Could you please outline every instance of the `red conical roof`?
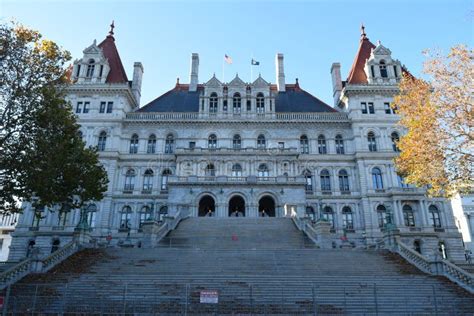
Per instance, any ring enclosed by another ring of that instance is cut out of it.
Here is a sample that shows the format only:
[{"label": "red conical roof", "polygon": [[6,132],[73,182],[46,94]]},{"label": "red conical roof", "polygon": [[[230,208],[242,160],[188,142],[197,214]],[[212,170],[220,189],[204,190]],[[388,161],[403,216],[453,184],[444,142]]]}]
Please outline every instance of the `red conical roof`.
[{"label": "red conical roof", "polygon": [[110,70],[108,74],[106,79],[106,83],[127,83],[128,79],[122,63],[117,49],[113,35],[109,34],[104,41],[103,41],[98,45],[102,50],[104,55],[107,59],[109,64]]},{"label": "red conical roof", "polygon": [[364,69],[366,61],[370,56],[371,52],[376,46],[367,38],[363,27],[362,26],[362,31],[359,48],[350,71],[347,79],[347,83],[354,84],[361,84],[368,83],[367,77]]}]

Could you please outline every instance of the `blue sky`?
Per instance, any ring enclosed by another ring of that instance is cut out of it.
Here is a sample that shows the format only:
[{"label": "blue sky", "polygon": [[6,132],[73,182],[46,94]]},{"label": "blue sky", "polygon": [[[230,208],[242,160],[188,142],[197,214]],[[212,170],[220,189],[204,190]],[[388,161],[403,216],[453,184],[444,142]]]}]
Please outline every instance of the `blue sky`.
[{"label": "blue sky", "polygon": [[0,0],[0,17],[4,23],[12,18],[30,27],[38,30],[47,38],[53,40],[72,53],[75,58],[80,58],[83,49],[91,44],[94,39],[100,42],[108,33],[110,21],[115,20],[115,39],[128,76],[132,77],[133,61],[142,61],[145,70],[142,89],[142,105],[172,88],[178,76],[183,84],[189,82],[190,54],[196,51],[200,56],[199,82],[206,82],[214,73],[222,81],[222,62],[224,54],[230,55],[235,63],[225,67],[225,81],[230,81],[237,72],[244,81],[250,81],[250,60],[252,56],[260,62],[260,66],[254,68],[254,78],[260,72],[266,81],[275,82],[275,53],[284,53],[286,81],[293,84],[297,77],[301,87],[332,105],[332,88],[329,70],[333,62],[340,62],[342,66],[342,76],[345,80],[358,47],[361,21],[365,24],[368,37],[374,43],[379,40],[392,51],[392,55],[404,64],[416,75],[420,75],[423,59],[422,51],[427,48],[437,48],[446,51],[455,44],[462,43],[472,46],[474,39],[474,6],[472,1],[453,0],[439,1],[435,0],[365,1],[334,0],[330,1],[264,1],[105,1],[50,1]]}]

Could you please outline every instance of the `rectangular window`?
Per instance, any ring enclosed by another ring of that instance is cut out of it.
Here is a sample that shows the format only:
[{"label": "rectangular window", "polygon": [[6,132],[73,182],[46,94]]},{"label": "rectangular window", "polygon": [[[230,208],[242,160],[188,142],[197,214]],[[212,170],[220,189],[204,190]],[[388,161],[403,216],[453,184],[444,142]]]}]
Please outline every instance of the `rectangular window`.
[{"label": "rectangular window", "polygon": [[189,142],[189,148],[191,149],[195,149],[196,145],[196,143],[194,142]]},{"label": "rectangular window", "polygon": [[278,148],[280,149],[284,149],[285,147],[285,143],[283,142],[278,142]]},{"label": "rectangular window", "polygon": [[385,113],[387,114],[391,114],[393,113],[391,107],[390,108],[390,103],[386,102],[385,104],[384,102]]},{"label": "rectangular window", "polygon": [[76,113],[81,113],[83,102],[77,102],[76,111]]},{"label": "rectangular window", "polygon": [[368,113],[367,108],[367,103],[365,102],[361,102],[362,114],[366,114]]},{"label": "rectangular window", "polygon": [[90,102],[84,102],[84,104],[83,113],[87,113],[89,112],[89,108]]},{"label": "rectangular window", "polygon": [[105,113],[106,106],[106,102],[100,102],[99,114],[100,113]]},{"label": "rectangular window", "polygon": [[398,73],[397,66],[395,65],[393,66],[394,70],[394,74],[397,79],[398,77]]},{"label": "rectangular window", "polygon": [[107,105],[107,113],[112,113],[113,106],[113,102],[108,102]]},{"label": "rectangular window", "polygon": [[225,100],[223,102],[223,111],[225,111],[226,113],[228,106],[228,102],[229,101]]},{"label": "rectangular window", "polygon": [[77,69],[76,76],[79,77],[81,68],[81,65],[77,65]]},{"label": "rectangular window", "polygon": [[251,100],[247,100],[247,111],[251,111]]},{"label": "rectangular window", "polygon": [[373,114],[375,113],[374,108],[374,104],[371,102],[369,102],[368,105],[369,114]]},{"label": "rectangular window", "polygon": [[372,64],[371,66],[371,72],[372,78],[375,78],[374,66]]},{"label": "rectangular window", "polygon": [[101,65],[100,68],[99,77],[101,78],[103,74],[103,65]]},{"label": "rectangular window", "polygon": [[270,100],[270,105],[269,103],[270,107],[270,111],[274,111],[272,109],[272,100]]}]

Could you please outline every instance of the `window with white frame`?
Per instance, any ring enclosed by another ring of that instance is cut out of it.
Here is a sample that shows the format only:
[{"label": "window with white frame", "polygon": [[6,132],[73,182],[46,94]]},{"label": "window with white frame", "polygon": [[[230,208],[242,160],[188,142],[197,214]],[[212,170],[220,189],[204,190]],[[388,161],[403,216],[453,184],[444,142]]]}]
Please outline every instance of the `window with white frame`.
[{"label": "window with white frame", "polygon": [[415,219],[413,210],[411,206],[409,205],[404,205],[402,209],[403,210],[404,222],[405,226],[410,227],[414,227],[415,225]]},{"label": "window with white frame", "polygon": [[327,154],[327,149],[326,140],[324,135],[319,135],[318,138],[318,150],[319,154]]},{"label": "window with white frame", "polygon": [[377,208],[378,224],[379,228],[383,228],[388,224],[390,220],[388,217],[388,215],[386,207],[383,205],[378,205]]},{"label": "window with white frame", "polygon": [[231,173],[233,177],[241,177],[242,175],[242,169],[241,165],[237,163],[238,164],[233,164],[232,169],[232,173]]},{"label": "window with white frame", "polygon": [[266,147],[266,140],[264,135],[260,134],[257,138],[257,148],[260,149],[265,149]]},{"label": "window with white frame", "polygon": [[263,113],[265,112],[264,99],[264,95],[262,93],[258,93],[256,99],[256,105],[257,113]]},{"label": "window with white frame", "polygon": [[440,212],[436,206],[434,205],[430,205],[429,207],[429,211],[431,219],[432,226],[435,228],[440,228],[441,226],[441,221]]},{"label": "window with white frame", "polygon": [[172,134],[168,134],[165,141],[165,152],[166,154],[170,154],[174,152],[174,138]]},{"label": "window with white frame", "polygon": [[312,175],[311,171],[307,170],[306,169],[303,173],[303,175],[305,178],[305,188],[307,192],[312,192],[313,190],[313,186]]},{"label": "window with white frame", "polygon": [[338,154],[344,154],[345,152],[344,145],[344,141],[342,136],[338,134],[335,138],[336,152]]},{"label": "window with white frame", "polygon": [[165,169],[162,173],[161,182],[161,190],[167,190],[168,186],[167,185],[169,177],[172,174],[170,170],[169,169]]},{"label": "window with white frame", "polygon": [[94,204],[90,204],[87,208],[87,220],[88,226],[92,228],[95,227],[97,210],[97,206]]},{"label": "window with white frame", "polygon": [[341,169],[338,174],[339,182],[339,188],[341,192],[349,192],[350,190],[349,181],[349,177],[348,173],[345,169]]},{"label": "window with white frame", "polygon": [[218,97],[216,93],[211,93],[209,101],[209,112],[212,113],[217,113],[218,109]]},{"label": "window with white frame", "polygon": [[153,134],[149,136],[147,146],[147,153],[150,154],[154,154],[156,151],[156,136]]},{"label": "window with white frame", "polygon": [[347,206],[345,206],[342,210],[343,228],[346,229],[350,230],[354,229],[353,220],[353,214],[351,208]]},{"label": "window with white frame", "polygon": [[265,178],[269,177],[269,170],[267,165],[265,164],[260,164],[258,168],[258,177]]},{"label": "window with white frame", "polygon": [[325,169],[321,171],[320,176],[321,191],[325,192],[329,192],[331,191],[331,187],[330,174],[328,170],[326,169]]},{"label": "window with white frame", "polygon": [[368,148],[370,152],[376,152],[377,150],[376,138],[374,132],[370,131],[367,135]]},{"label": "window with white frame", "polygon": [[233,97],[233,113],[236,114],[240,114],[241,112],[241,97],[239,93],[235,93]]},{"label": "window with white frame", "polygon": [[134,190],[135,178],[135,171],[132,169],[128,169],[125,176],[125,180],[124,191],[132,191]]},{"label": "window with white frame", "polygon": [[105,151],[106,146],[107,134],[105,131],[102,131],[99,135],[97,148],[99,152],[100,151]]},{"label": "window with white frame", "polygon": [[308,137],[306,135],[302,135],[300,138],[300,150],[302,154],[309,154],[309,144]]},{"label": "window with white frame", "polygon": [[129,152],[131,154],[136,154],[138,152],[139,140],[138,135],[135,134],[131,136]]},{"label": "window with white frame", "polygon": [[152,191],[153,183],[153,176],[154,174],[152,170],[151,169],[147,169],[144,174],[143,185],[143,191],[149,192]]},{"label": "window with white frame", "polygon": [[233,144],[233,149],[241,149],[241,139],[240,135],[237,134],[233,136],[233,141],[232,146]]},{"label": "window with white frame", "polygon": [[132,215],[131,207],[129,206],[124,206],[120,214],[120,229],[130,229],[131,227],[131,213]]},{"label": "window with white frame", "polygon": [[323,209],[322,216],[323,219],[327,221],[327,222],[331,224],[331,228],[333,229],[335,228],[334,213],[331,207],[327,206],[326,205]]},{"label": "window with white frame", "polygon": [[208,138],[208,148],[211,149],[216,149],[217,147],[217,136],[215,134],[211,134]]},{"label": "window with white frame", "polygon": [[383,189],[383,182],[382,173],[380,169],[381,168],[376,167],[372,169],[372,176],[373,188],[377,190],[379,190]]}]

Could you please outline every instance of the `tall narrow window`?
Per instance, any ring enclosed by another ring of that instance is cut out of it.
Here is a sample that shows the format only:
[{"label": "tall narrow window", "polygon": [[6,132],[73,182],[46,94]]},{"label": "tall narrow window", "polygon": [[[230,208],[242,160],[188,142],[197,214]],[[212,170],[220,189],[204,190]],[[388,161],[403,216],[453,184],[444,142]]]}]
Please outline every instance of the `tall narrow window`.
[{"label": "tall narrow window", "polygon": [[319,135],[318,138],[318,150],[319,154],[327,154],[327,149],[325,136],[323,135]]},{"label": "tall narrow window", "polygon": [[89,111],[90,102],[86,101],[85,103],[84,101],[83,113],[88,113]]},{"label": "tall narrow window", "polygon": [[129,152],[131,154],[136,154],[138,151],[139,140],[138,135],[134,134],[131,139],[130,141],[130,145]]},{"label": "tall narrow window", "polygon": [[331,224],[331,228],[334,229],[335,227],[334,214],[332,208],[328,206],[325,206],[322,213],[322,218],[327,221],[327,222]]},{"label": "tall narrow window", "polygon": [[226,112],[227,112],[228,108],[228,100],[226,99],[224,100],[223,101],[223,111]]},{"label": "tall narrow window", "polygon": [[387,114],[394,114],[394,112],[389,102],[385,102],[384,105],[386,115]]},{"label": "tall narrow window", "polygon": [[212,113],[217,113],[218,107],[218,98],[216,93],[211,93],[209,101],[209,112]]},{"label": "tall narrow window", "polygon": [[398,72],[397,67],[395,64],[393,67],[394,73],[394,75],[397,79],[398,77]]},{"label": "tall narrow window", "polygon": [[152,212],[150,207],[148,206],[143,206],[140,212],[139,223],[139,228],[143,228],[142,227],[144,223],[152,218]]},{"label": "tall narrow window", "polygon": [[325,169],[321,171],[320,176],[321,191],[326,192],[330,192],[331,190],[330,174],[328,170]]},{"label": "tall narrow window", "polygon": [[351,208],[347,206],[345,206],[342,210],[343,224],[343,228],[349,230],[350,230],[354,229],[353,220],[353,214]]},{"label": "tall narrow window", "polygon": [[242,175],[242,168],[240,164],[234,164],[232,167],[232,176],[235,177],[241,177]]},{"label": "tall narrow window", "polygon": [[375,74],[374,67],[372,64],[370,68],[371,70],[371,74],[372,78],[375,78]]},{"label": "tall narrow window", "polygon": [[309,170],[305,170],[303,174],[303,175],[305,178],[305,188],[307,192],[311,192],[313,191],[313,187],[312,174]]},{"label": "tall narrow window", "polygon": [[105,151],[106,146],[107,134],[105,131],[102,131],[99,135],[97,149],[98,147],[98,151]]},{"label": "tall narrow window", "polygon": [[394,132],[391,134],[392,148],[394,152],[398,152],[400,151],[397,144],[398,144],[399,140],[399,136],[398,133]]},{"label": "tall narrow window", "polygon": [[217,147],[217,136],[215,134],[211,134],[208,138],[208,148],[211,149],[216,149]]},{"label": "tall narrow window", "polygon": [[81,113],[82,109],[83,102],[77,102],[76,109],[76,113]]},{"label": "tall narrow window", "polygon": [[130,229],[131,227],[131,216],[132,212],[130,206],[125,206],[120,214],[120,229]]},{"label": "tall narrow window", "polygon": [[349,178],[348,174],[346,170],[342,169],[343,170],[340,170],[338,175],[339,179],[339,188],[341,192],[349,192],[350,190],[349,182]]},{"label": "tall narrow window", "polygon": [[258,93],[256,99],[256,103],[257,113],[263,113],[265,112],[264,101],[264,95],[262,93]]},{"label": "tall narrow window", "polygon": [[161,184],[161,190],[167,190],[168,186],[167,184],[168,182],[169,176],[172,174],[170,170],[169,169],[165,169],[162,173]]},{"label": "tall narrow window", "polygon": [[241,149],[241,139],[240,135],[237,134],[233,136],[233,149]]},{"label": "tall narrow window", "polygon": [[379,65],[380,73],[382,78],[387,78],[388,76],[387,72],[387,68],[384,61],[382,60]]},{"label": "tall narrow window", "polygon": [[367,134],[368,148],[370,152],[375,152],[377,151],[377,147],[375,134],[372,131]]},{"label": "tall narrow window", "polygon": [[211,163],[206,166],[205,172],[205,176],[210,177],[214,177],[215,175],[215,168],[214,164]]},{"label": "tall narrow window", "polygon": [[362,114],[367,114],[368,112],[367,103],[365,102],[361,102],[361,108]]},{"label": "tall narrow window", "polygon": [[266,164],[260,164],[258,170],[258,177],[265,178],[267,178],[269,175],[269,170]]},{"label": "tall narrow window", "polygon": [[147,169],[144,174],[143,185],[143,191],[147,192],[151,192],[152,191],[153,183],[153,176],[154,174],[152,170],[151,169]]},{"label": "tall narrow window", "polygon": [[335,139],[336,151],[337,154],[343,154],[345,153],[343,137],[340,135],[336,135]]},{"label": "tall narrow window", "polygon": [[381,168],[376,167],[372,169],[372,174],[373,188],[377,190],[379,189],[383,189],[383,184],[382,173],[380,169]]},{"label": "tall narrow window", "polygon": [[81,65],[78,64],[77,66],[76,77],[79,77],[80,75]]},{"label": "tall narrow window", "polygon": [[266,147],[266,140],[264,135],[260,134],[257,138],[257,148],[260,149],[265,149]]},{"label": "tall narrow window", "polygon": [[173,153],[174,149],[174,138],[172,134],[168,134],[166,138],[165,145],[165,152],[166,154],[170,154]]},{"label": "tall narrow window", "polygon": [[90,59],[87,67],[86,77],[88,78],[92,78],[94,73],[95,65],[95,63],[93,59]]},{"label": "tall narrow window", "polygon": [[100,102],[99,114],[100,113],[105,113],[106,107],[106,102],[102,102],[104,101]]},{"label": "tall narrow window", "polygon": [[132,169],[128,169],[130,170],[127,170],[125,177],[124,191],[132,191],[134,190],[135,178],[135,171]]},{"label": "tall narrow window", "polygon": [[246,108],[247,112],[250,112],[251,110],[251,101],[249,98],[246,102]]},{"label": "tall narrow window", "polygon": [[240,114],[241,112],[241,97],[239,93],[235,93],[233,97],[233,113],[236,114]]},{"label": "tall narrow window", "polygon": [[368,108],[369,114],[373,114],[375,113],[374,104],[373,102],[368,102]]},{"label": "tall narrow window", "polygon": [[92,228],[95,227],[96,216],[97,212],[97,206],[94,204],[90,204],[87,208],[87,220],[88,226]]},{"label": "tall narrow window", "polygon": [[403,208],[404,222],[405,226],[410,227],[414,227],[415,225],[415,221],[414,214],[413,210],[410,205],[404,205]]},{"label": "tall narrow window", "polygon": [[300,138],[300,150],[302,154],[308,154],[309,152],[309,144],[308,137],[306,135],[302,135]]},{"label": "tall narrow window", "polygon": [[106,113],[112,113],[113,107],[113,102],[107,102],[107,109]]},{"label": "tall narrow window", "polygon": [[147,147],[147,153],[150,154],[154,154],[156,151],[156,137],[153,133],[152,135],[150,135],[148,140]]},{"label": "tall narrow window", "polygon": [[378,205],[377,208],[378,224],[379,228],[384,228],[391,220],[388,216],[388,214],[385,206],[383,205]]},{"label": "tall narrow window", "polygon": [[440,228],[441,226],[440,212],[439,212],[438,208],[434,205],[430,205],[429,207],[429,211],[431,219],[432,225],[435,228]]},{"label": "tall narrow window", "polygon": [[101,78],[103,74],[103,68],[104,68],[102,64],[100,67],[99,76],[99,78]]}]

